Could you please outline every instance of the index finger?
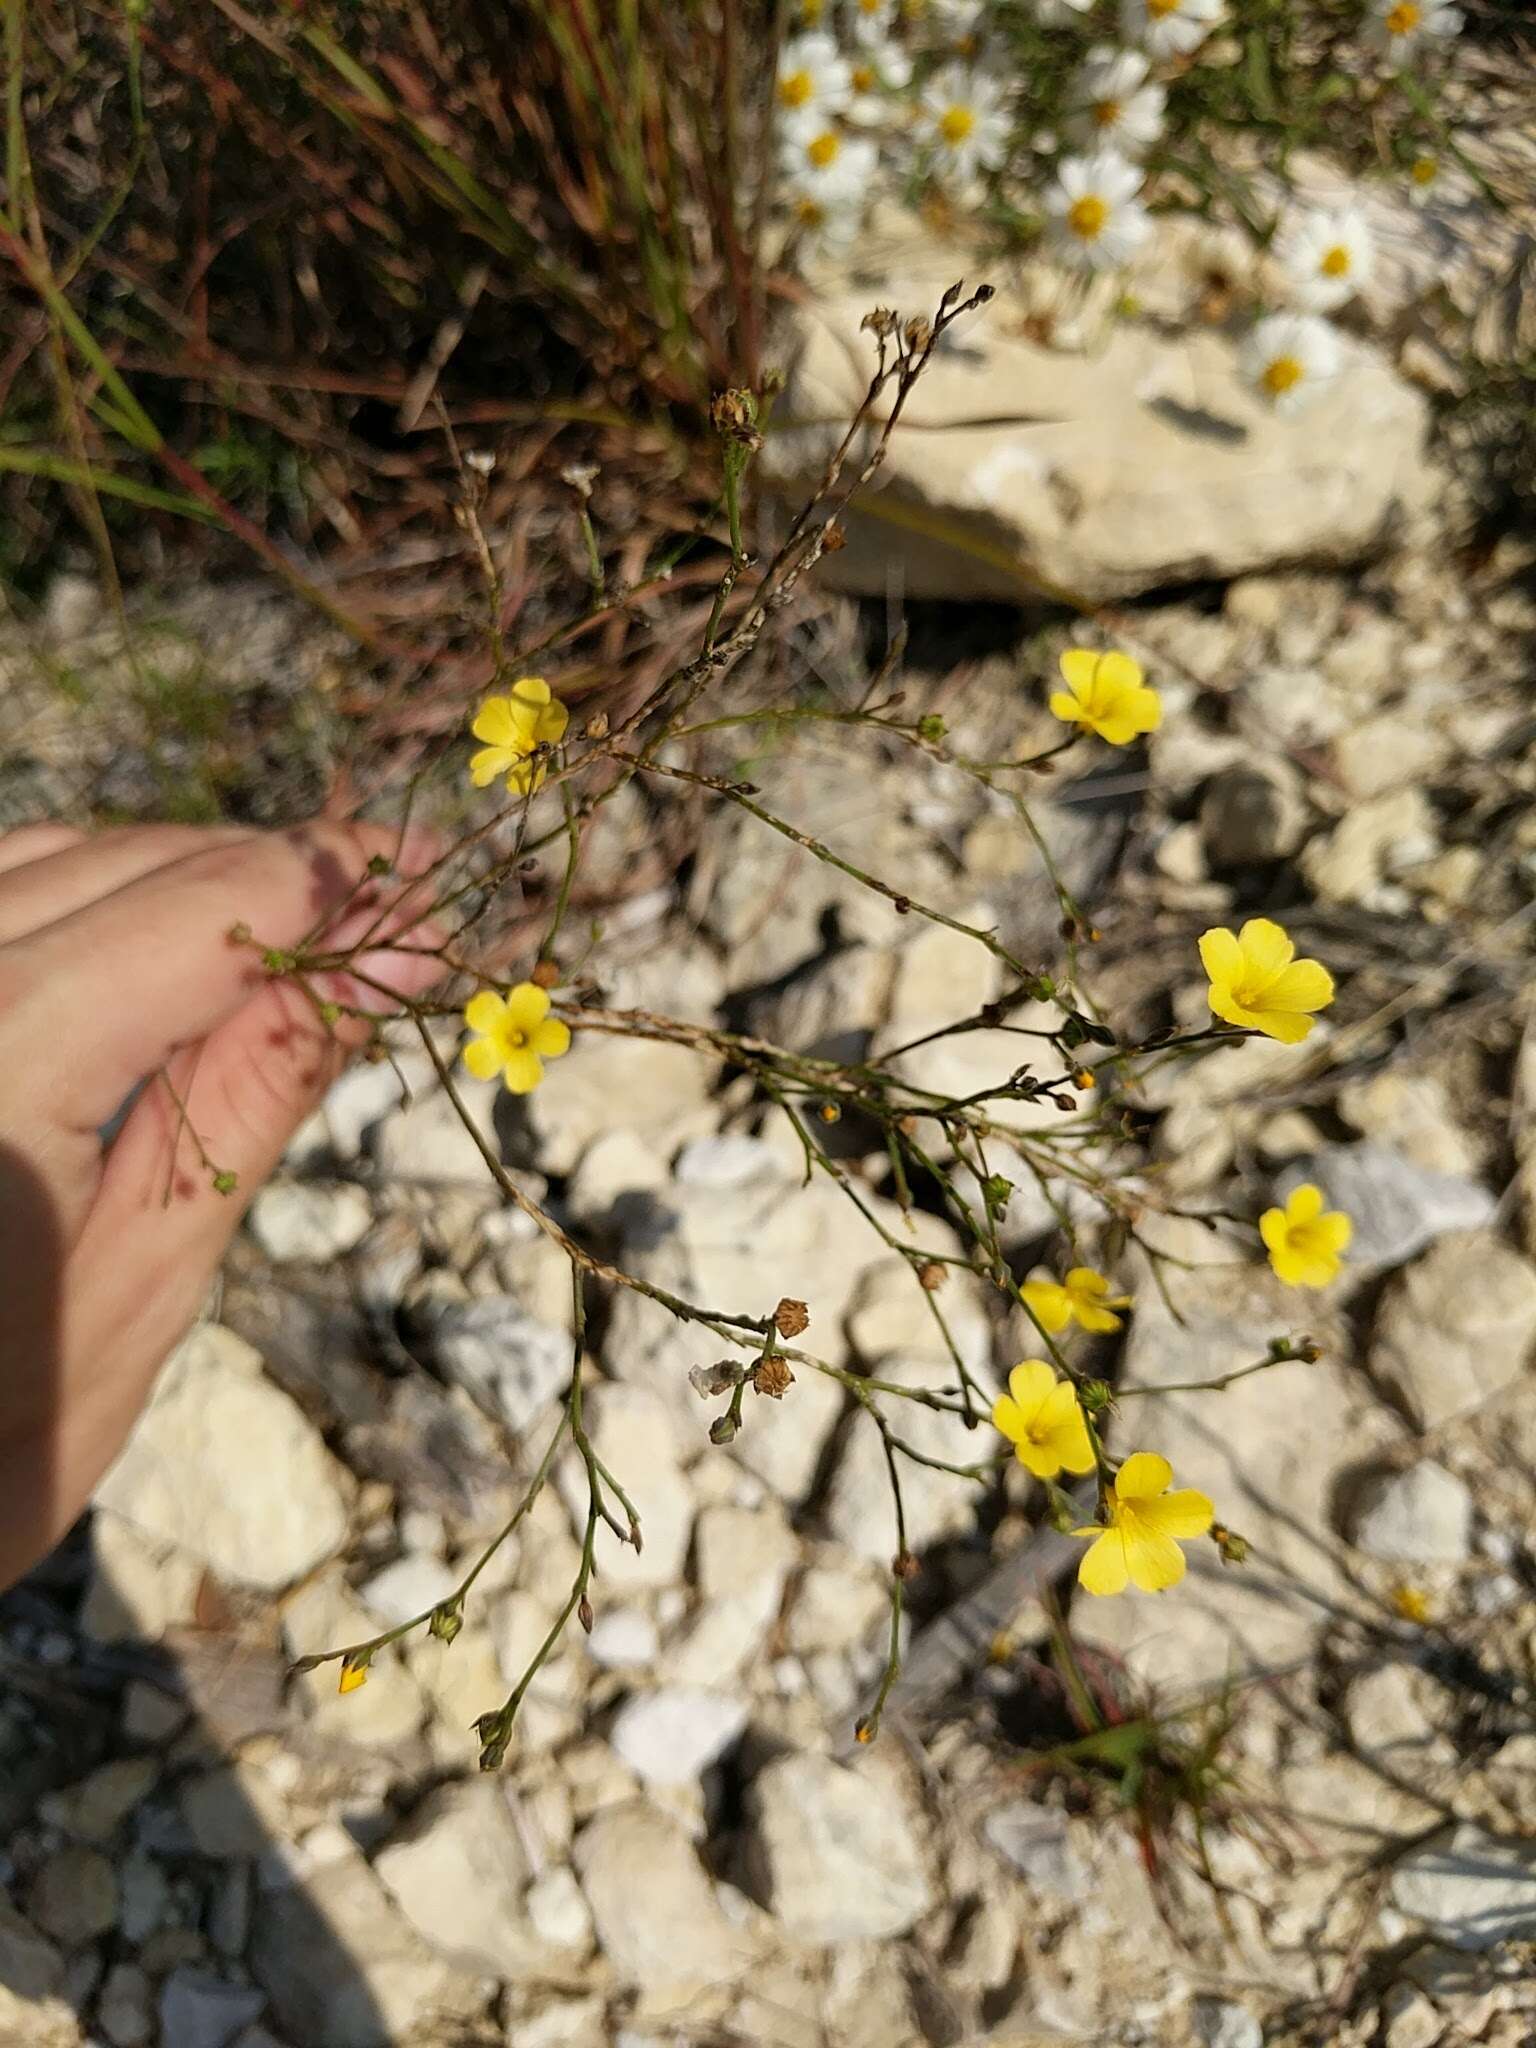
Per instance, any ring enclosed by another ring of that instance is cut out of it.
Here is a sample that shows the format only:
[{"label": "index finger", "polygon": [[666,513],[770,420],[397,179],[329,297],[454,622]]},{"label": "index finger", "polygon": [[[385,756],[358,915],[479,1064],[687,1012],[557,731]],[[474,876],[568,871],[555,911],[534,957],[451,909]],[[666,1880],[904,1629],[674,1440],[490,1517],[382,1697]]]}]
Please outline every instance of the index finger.
[{"label": "index finger", "polygon": [[[23,938],[0,955],[0,1053],[13,1048],[34,1078],[33,1098],[49,1115],[84,1130],[104,1124],[139,1080],[158,1069],[177,1046],[201,1039],[232,1015],[270,978],[260,948],[294,948],[329,917],[360,901],[372,857],[392,858],[398,836],[385,827],[318,823],[213,847],[167,865]],[[418,852],[414,865],[424,866],[432,854]]]}]

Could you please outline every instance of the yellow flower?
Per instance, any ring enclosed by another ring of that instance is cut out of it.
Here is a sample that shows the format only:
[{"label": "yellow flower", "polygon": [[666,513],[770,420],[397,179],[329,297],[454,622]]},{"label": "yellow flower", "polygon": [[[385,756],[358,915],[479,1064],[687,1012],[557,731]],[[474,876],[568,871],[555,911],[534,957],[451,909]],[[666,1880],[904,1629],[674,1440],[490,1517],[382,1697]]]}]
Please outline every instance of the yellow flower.
[{"label": "yellow flower", "polygon": [[569,714],[564,704],[552,699],[548,683],[541,677],[523,677],[514,682],[508,695],[487,697],[481,704],[471,727],[473,735],[487,744],[471,757],[470,772],[475,787],[483,787],[504,774],[508,789],[525,796],[537,790],[544,778],[545,764],[530,759],[540,747],[556,745],[566,731]]},{"label": "yellow flower", "polygon": [[1209,1007],[1219,1018],[1289,1044],[1304,1040],[1314,1025],[1311,1013],[1327,1007],[1334,1000],[1334,983],[1325,966],[1312,959],[1295,959],[1295,946],[1282,927],[1266,918],[1246,920],[1239,935],[1224,927],[1207,930],[1199,940],[1200,957],[1210,980]]},{"label": "yellow flower", "polygon": [[1275,1207],[1264,1212],[1259,1221],[1260,1236],[1268,1250],[1270,1264],[1280,1280],[1288,1286],[1323,1288],[1339,1275],[1342,1254],[1352,1238],[1352,1219],[1342,1211],[1324,1211],[1322,1190],[1307,1182],[1292,1191],[1283,1208]]},{"label": "yellow flower", "polygon": [[1132,657],[1120,652],[1103,652],[1078,648],[1063,653],[1058,666],[1069,689],[1052,693],[1048,707],[1055,717],[1093,732],[1110,745],[1121,746],[1159,727],[1162,713],[1158,693],[1144,685],[1142,668]]},{"label": "yellow flower", "polygon": [[1094,1469],[1095,1458],[1083,1413],[1073,1384],[1057,1377],[1049,1363],[1036,1359],[1021,1362],[1010,1371],[1007,1394],[998,1398],[991,1413],[994,1426],[1013,1444],[1016,1457],[1033,1475],[1052,1480],[1064,1469],[1077,1475]]},{"label": "yellow flower", "polygon": [[568,1051],[572,1037],[565,1022],[549,1016],[550,1000],[547,991],[528,981],[514,986],[504,998],[488,989],[472,996],[464,1011],[464,1023],[475,1035],[462,1054],[465,1065],[478,1079],[491,1079],[499,1075],[510,1092],[521,1095],[532,1091],[543,1078],[543,1059],[559,1057]]},{"label": "yellow flower", "polygon": [[1391,1601],[1397,1614],[1404,1620],[1419,1626],[1427,1625],[1431,1616],[1431,1605],[1428,1594],[1421,1588],[1411,1583],[1401,1583],[1392,1590]]},{"label": "yellow flower", "polygon": [[1127,1458],[1117,1474],[1106,1527],[1096,1524],[1072,1532],[1078,1536],[1093,1539],[1079,1566],[1078,1580],[1087,1592],[1101,1596],[1122,1593],[1128,1583],[1148,1592],[1165,1590],[1184,1577],[1187,1563],[1177,1544],[1206,1534],[1213,1520],[1213,1502],[1194,1488],[1168,1492],[1173,1475],[1168,1460],[1157,1454],[1140,1451]]},{"label": "yellow flower", "polygon": [[357,1690],[367,1683],[368,1667],[366,1663],[355,1663],[344,1661],[341,1668],[338,1689],[342,1696]]},{"label": "yellow flower", "polygon": [[1061,1332],[1074,1319],[1086,1332],[1107,1333],[1121,1328],[1121,1318],[1112,1311],[1131,1306],[1130,1296],[1110,1296],[1108,1280],[1092,1269],[1080,1266],[1069,1271],[1063,1284],[1047,1278],[1032,1278],[1019,1289],[1022,1299],[1041,1327],[1051,1336]]}]

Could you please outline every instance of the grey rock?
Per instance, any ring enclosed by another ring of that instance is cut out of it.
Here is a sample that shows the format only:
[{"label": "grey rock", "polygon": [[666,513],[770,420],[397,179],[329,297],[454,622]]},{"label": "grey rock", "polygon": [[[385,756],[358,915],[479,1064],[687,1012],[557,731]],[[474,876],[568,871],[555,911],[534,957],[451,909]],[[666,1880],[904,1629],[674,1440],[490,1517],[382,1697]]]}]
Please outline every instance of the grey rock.
[{"label": "grey rock", "polygon": [[278,2028],[297,2042],[325,2044],[325,2048],[386,2048],[418,2028],[430,2039],[452,2039],[455,2025],[484,2007],[484,1985],[434,1953],[419,1937],[361,1858],[344,1850],[333,1859],[307,1873],[302,1887],[289,1884],[258,1892],[249,1962],[254,1979],[267,1993]]},{"label": "grey rock", "polygon": [[[1005,291],[997,303],[968,317],[931,363],[913,405],[920,431],[895,437],[876,492],[895,508],[851,510],[846,548],[827,562],[830,582],[863,595],[882,596],[894,577],[908,596],[1038,602],[1042,592],[1092,603],[1198,577],[1227,577],[1288,563],[1341,564],[1377,553],[1392,530],[1432,502],[1435,486],[1424,456],[1427,404],[1376,348],[1348,342],[1341,373],[1303,418],[1275,419],[1243,385],[1234,336],[1195,326],[1171,333],[1120,321],[1105,344],[1078,355],[1030,341],[1031,299]],[[860,323],[873,303],[930,311],[956,273],[952,242],[918,225],[883,220],[878,240],[886,260],[872,276],[866,240],[854,264],[823,280],[797,319],[789,383],[761,460],[767,473],[795,504],[824,468],[830,445],[860,404],[875,356]]]},{"label": "grey rock", "polygon": [[71,1846],[48,1858],[39,1871],[28,1900],[29,1917],[38,1929],[67,1948],[77,1947],[110,1931],[117,1924],[119,1905],[117,1877],[109,1860],[92,1848]]},{"label": "grey rock", "polygon": [[1264,2033],[1261,2024],[1246,2008],[1231,2001],[1202,1996],[1193,2001],[1191,2015],[1195,2031],[1205,2048],[1263,2048]]},{"label": "grey rock", "polygon": [[76,1840],[99,1846],[107,1844],[122,1822],[147,1794],[159,1774],[159,1761],[152,1758],[124,1758],[105,1765],[80,1782],[48,1796],[40,1805],[40,1816]]},{"label": "grey rock", "polygon": [[1493,1195],[1477,1181],[1425,1169],[1388,1146],[1368,1142],[1347,1146],[1333,1146],[1294,1161],[1278,1176],[1277,1189],[1282,1197],[1298,1184],[1311,1181],[1322,1188],[1329,1206],[1349,1213],[1355,1226],[1345,1271],[1358,1272],[1401,1265],[1439,1238],[1453,1232],[1474,1230],[1493,1221],[1497,1206]]},{"label": "grey rock", "polygon": [[[852,1414],[827,1494],[825,1516],[829,1533],[855,1555],[871,1562],[888,1563],[896,1551],[895,1519],[889,1472],[880,1436],[867,1414]],[[918,1554],[945,1536],[971,1527],[976,1513],[976,1491],[971,1481],[904,1459],[900,1469],[908,1548]],[[924,1455],[955,1461],[968,1456],[951,1414],[886,1396],[885,1408],[902,1439]],[[956,1380],[953,1365],[925,1357],[883,1358],[878,1369],[881,1379],[916,1389],[952,1388]]]},{"label": "grey rock", "polygon": [[587,1639],[587,1650],[594,1662],[606,1669],[645,1668],[654,1662],[660,1648],[655,1622],[638,1608],[616,1607],[599,1610]]},{"label": "grey rock", "polygon": [[584,1950],[590,1946],[593,1936],[592,1917],[585,1898],[573,1873],[563,1865],[553,1865],[528,1888],[524,1904],[529,1921],[540,1940],[557,1949]]},{"label": "grey rock", "polygon": [[443,1373],[519,1435],[534,1427],[551,1411],[556,1398],[569,1382],[572,1363],[572,1339],[564,1332],[529,1315],[515,1299],[500,1295],[446,1308],[435,1322],[432,1338],[433,1353]]},{"label": "grey rock", "polygon": [[1066,1815],[1024,1800],[1012,1800],[990,1811],[982,1826],[984,1839],[1043,1896],[1070,1901],[1085,1897],[1090,1885],[1089,1873],[1073,1847]]},{"label": "grey rock", "polygon": [[275,1591],[304,1575],[337,1549],[345,1537],[347,1517],[338,1471],[317,1431],[294,1402],[262,1374],[260,1356],[228,1330],[207,1323],[194,1329],[164,1369],[149,1407],[99,1489],[97,1499],[144,1534],[199,1559],[230,1584]]},{"label": "grey rock", "polygon": [[[673,1586],[683,1578],[695,1508],[691,1487],[678,1462],[680,1434],[661,1399],[644,1388],[618,1381],[594,1386],[585,1399],[585,1417],[594,1452],[627,1489],[641,1522],[643,1547],[638,1553],[601,1524],[597,1533],[597,1557],[607,1586],[619,1592]],[[557,1467],[556,1482],[574,1520],[579,1524],[587,1510],[587,1475],[574,1449]]]},{"label": "grey rock", "polygon": [[905,1932],[928,1909],[932,1897],[908,1804],[893,1773],[872,1757],[849,1769],[821,1755],[791,1754],[773,1760],[758,1775],[748,1793],[750,1863],[763,1899],[793,1938],[819,1943],[888,1938]]},{"label": "grey rock", "polygon": [[679,1185],[691,1188],[732,1188],[779,1174],[779,1159],[772,1147],[749,1135],[728,1133],[696,1139],[685,1146],[674,1164],[673,1175]]},{"label": "grey rock", "polygon": [[1237,763],[1213,776],[1202,799],[1199,821],[1203,843],[1212,868],[1218,872],[1278,860],[1294,852],[1302,837],[1306,813],[1298,778],[1287,762]]},{"label": "grey rock", "polygon": [[373,1220],[371,1206],[363,1188],[345,1181],[274,1181],[257,1191],[248,1214],[249,1227],[262,1249],[275,1264],[304,1263],[323,1264],[350,1251],[367,1233]]},{"label": "grey rock", "polygon": [[698,1778],[740,1735],[747,1721],[748,1708],[746,1700],[684,1684],[632,1696],[620,1711],[608,1736],[615,1753],[647,1785],[660,1786],[684,1784]]},{"label": "grey rock", "polygon": [[97,2024],[114,2048],[139,2048],[150,2040],[154,2025],[152,1986],[145,1972],[133,1964],[117,1964],[108,1972],[101,1989],[97,2007]]},{"label": "grey rock", "polygon": [[1473,1499],[1463,1482],[1443,1467],[1426,1459],[1402,1471],[1377,1476],[1361,1490],[1354,1511],[1352,1533],[1355,1544],[1368,1554],[1387,1561],[1411,1563],[1461,1563],[1470,1555]]},{"label": "grey rock", "polygon": [[460,1965],[502,1977],[515,1976],[538,1963],[538,1943],[528,1938],[522,1901],[532,1871],[501,1780],[494,1775],[446,1783],[427,1796],[401,1831],[376,1856],[373,1869],[418,1933],[432,1948]]},{"label": "grey rock", "polygon": [[39,1929],[17,1912],[0,1892],[0,1983],[22,1999],[40,2001],[51,1996],[59,1989],[63,1979],[63,1960],[58,1951]]},{"label": "grey rock", "polygon": [[1392,1899],[1401,1912],[1427,1924],[1440,1939],[1461,1950],[1480,1951],[1536,1937],[1536,1842],[1493,1836],[1471,1822],[1465,1822],[1423,1846],[1398,1865],[1392,1884]]},{"label": "grey rock", "polygon": [[356,1590],[363,1605],[374,1618],[386,1627],[398,1626],[441,1602],[452,1592],[462,1574],[454,1574],[442,1560],[426,1554],[409,1553],[397,1559],[367,1580]]},{"label": "grey rock", "polygon": [[263,1993],[246,1986],[240,1986],[197,1969],[184,1967],[173,1971],[162,1987],[159,2003],[162,2038],[178,2048],[227,2048],[236,2035],[259,2017],[266,2003]]},{"label": "grey rock", "polygon": [[1374,1377],[1394,1395],[1421,1429],[1431,1429],[1478,1406],[1520,1375],[1536,1341],[1536,1264],[1490,1233],[1472,1232],[1445,1237],[1404,1271],[1389,1279],[1378,1307],[1369,1362]]},{"label": "grey rock", "polygon": [[655,2009],[670,2000],[681,2004],[701,1989],[727,1982],[748,1964],[752,1951],[742,1931],[724,1914],[713,1886],[684,1830],[671,1816],[642,1800],[604,1808],[579,1834],[574,1847],[574,1865],[595,1924],[599,1946],[622,1983],[640,1988]]}]

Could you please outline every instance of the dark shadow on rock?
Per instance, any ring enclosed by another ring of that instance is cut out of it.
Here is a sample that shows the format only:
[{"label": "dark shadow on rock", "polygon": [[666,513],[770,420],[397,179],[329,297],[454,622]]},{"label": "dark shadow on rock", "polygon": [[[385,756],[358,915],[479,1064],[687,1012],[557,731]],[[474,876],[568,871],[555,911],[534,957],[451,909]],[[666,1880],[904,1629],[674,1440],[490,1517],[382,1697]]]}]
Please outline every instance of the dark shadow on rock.
[{"label": "dark shadow on rock", "polygon": [[1239,423],[1212,413],[1201,407],[1186,405],[1165,395],[1148,400],[1148,408],[1176,429],[1206,440],[1213,440],[1226,445],[1239,445],[1248,438],[1247,430]]}]

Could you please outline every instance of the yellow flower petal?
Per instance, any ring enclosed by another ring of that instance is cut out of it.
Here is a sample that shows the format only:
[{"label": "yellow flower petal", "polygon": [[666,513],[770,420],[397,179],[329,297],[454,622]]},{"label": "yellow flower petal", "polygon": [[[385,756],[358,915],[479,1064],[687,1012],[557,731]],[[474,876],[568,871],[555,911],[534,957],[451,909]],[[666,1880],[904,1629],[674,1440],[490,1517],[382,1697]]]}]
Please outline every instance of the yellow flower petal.
[{"label": "yellow flower petal", "polygon": [[1201,960],[1207,974],[1214,985],[1229,985],[1236,981],[1243,968],[1242,950],[1235,934],[1228,928],[1212,928],[1203,933],[1198,943]]},{"label": "yellow flower petal", "polygon": [[1213,993],[1210,999],[1212,1009],[1229,1021],[1238,1022],[1280,1042],[1290,1044],[1302,1042],[1314,1028],[1315,1018],[1291,1010],[1273,1010],[1265,1008],[1243,1012],[1238,1004],[1230,1007],[1241,1014],[1232,1015],[1218,1004]]},{"label": "yellow flower petal", "polygon": [[505,746],[489,746],[472,754],[469,765],[472,784],[478,788],[486,787],[512,766],[518,756]]},{"label": "yellow flower petal", "polygon": [[1050,696],[1048,702],[1050,712],[1061,721],[1082,724],[1087,722],[1083,707],[1077,698],[1065,692],[1053,692]]},{"label": "yellow flower petal", "polygon": [[503,1063],[503,1055],[491,1038],[482,1037],[471,1040],[462,1053],[463,1064],[478,1079],[488,1081],[494,1079],[500,1073]]},{"label": "yellow flower petal", "polygon": [[537,710],[551,703],[551,688],[544,678],[530,676],[517,679],[511,686],[511,699],[518,704]]},{"label": "yellow flower petal", "polygon": [[1246,973],[1266,982],[1280,974],[1294,956],[1294,944],[1281,926],[1269,919],[1258,918],[1245,921],[1239,935],[1239,944]]},{"label": "yellow flower petal", "polygon": [[1131,656],[1119,650],[1109,650],[1098,656],[1095,677],[1096,686],[1102,691],[1119,695],[1141,691],[1145,675],[1140,664]]},{"label": "yellow flower petal", "polygon": [[485,699],[480,706],[470,728],[472,735],[493,747],[506,748],[514,747],[517,739],[517,728],[514,721],[512,704],[507,697],[492,696]]},{"label": "yellow flower petal", "polygon": [[1063,653],[1059,661],[1059,669],[1062,677],[1081,706],[1089,702],[1102,656],[1098,650],[1075,648]]},{"label": "yellow flower petal", "polygon": [[344,1663],[340,1673],[338,1688],[340,1694],[345,1695],[360,1689],[367,1681],[369,1668],[365,1665]]},{"label": "yellow flower petal", "polygon": [[1159,1454],[1144,1451],[1133,1454],[1124,1461],[1115,1479],[1115,1493],[1120,1501],[1144,1501],[1166,1490],[1172,1481],[1172,1468],[1167,1459]]},{"label": "yellow flower petal", "polygon": [[502,1077],[507,1090],[516,1095],[527,1094],[537,1087],[543,1076],[542,1063],[537,1054],[527,1047],[511,1051],[506,1057],[502,1069]]},{"label": "yellow flower petal", "polygon": [[1287,1217],[1284,1210],[1274,1207],[1264,1212],[1259,1219],[1259,1230],[1262,1241],[1271,1252],[1283,1252],[1289,1242]]},{"label": "yellow flower petal", "polygon": [[1214,1520],[1214,1503],[1198,1489],[1186,1488],[1172,1491],[1152,1499],[1139,1502],[1135,1511],[1138,1523],[1171,1538],[1188,1541],[1206,1534]]},{"label": "yellow flower petal", "polygon": [[1064,1380],[1046,1401],[1036,1426],[1045,1436],[1061,1467],[1074,1474],[1085,1473],[1094,1469],[1096,1461],[1085,1418],[1075,1390]]},{"label": "yellow flower petal", "polygon": [[1052,1442],[1025,1433],[1014,1444],[1015,1457],[1035,1476],[1042,1479],[1054,1479],[1062,1470],[1062,1461]]},{"label": "yellow flower petal", "polygon": [[1262,1000],[1264,1009],[1271,1011],[1315,1011],[1330,1005],[1334,998],[1335,988],[1332,976],[1321,963],[1310,959],[1296,960],[1264,988]]},{"label": "yellow flower petal", "polygon": [[1124,1549],[1130,1581],[1140,1590],[1150,1592],[1166,1590],[1182,1580],[1187,1569],[1184,1554],[1172,1537],[1140,1525],[1139,1521],[1127,1526],[1124,1532]]},{"label": "yellow flower petal", "polygon": [[549,992],[532,982],[521,982],[508,991],[505,1003],[505,1018],[507,1026],[512,1030],[530,1033],[546,1019],[550,1006]]},{"label": "yellow flower petal", "polygon": [[1326,1248],[1336,1254],[1342,1253],[1351,1243],[1353,1235],[1353,1220],[1347,1213],[1334,1210],[1318,1218],[1315,1231]]},{"label": "yellow flower petal", "polygon": [[1017,1403],[1008,1395],[998,1396],[990,1415],[994,1427],[1011,1443],[1018,1444],[1023,1438],[1028,1424]]},{"label": "yellow flower petal", "polygon": [[1054,1335],[1065,1329],[1071,1318],[1071,1304],[1065,1290],[1053,1280],[1029,1280],[1020,1287],[1021,1298],[1040,1326],[1049,1334]]},{"label": "yellow flower petal", "polygon": [[549,704],[539,715],[536,732],[536,736],[540,742],[550,745],[558,743],[567,729],[570,714],[567,706],[558,701]]},{"label": "yellow flower petal", "polygon": [[1322,1214],[1324,1200],[1322,1192],[1315,1184],[1304,1183],[1297,1186],[1290,1195],[1285,1205],[1285,1219],[1290,1224],[1309,1224]]},{"label": "yellow flower petal", "polygon": [[561,1057],[568,1051],[571,1043],[571,1031],[562,1019],[548,1017],[534,1027],[530,1035],[531,1049],[546,1059]]},{"label": "yellow flower petal", "polygon": [[1044,1361],[1033,1359],[1020,1362],[1010,1371],[1008,1383],[1010,1395],[1026,1422],[1036,1418],[1059,1383],[1052,1367]]},{"label": "yellow flower petal", "polygon": [[1124,1591],[1130,1578],[1124,1534],[1118,1527],[1100,1532],[1080,1561],[1077,1577],[1086,1592],[1101,1596],[1115,1595]]},{"label": "yellow flower petal", "polygon": [[464,1011],[465,1024],[471,1031],[482,1034],[494,1034],[501,1026],[505,1016],[505,1005],[501,996],[494,991],[482,990],[469,999]]}]

